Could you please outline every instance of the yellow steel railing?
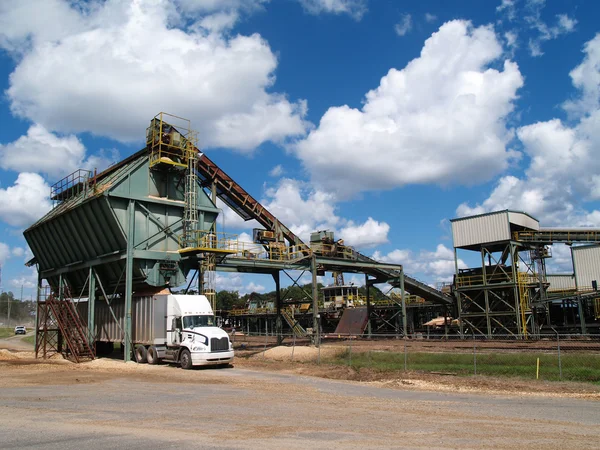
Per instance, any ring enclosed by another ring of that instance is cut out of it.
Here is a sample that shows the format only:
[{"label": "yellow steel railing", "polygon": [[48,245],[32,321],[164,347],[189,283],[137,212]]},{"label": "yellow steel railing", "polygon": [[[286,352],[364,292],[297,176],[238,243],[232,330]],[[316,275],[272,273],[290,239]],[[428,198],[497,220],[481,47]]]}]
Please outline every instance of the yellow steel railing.
[{"label": "yellow steel railing", "polygon": [[[484,275],[478,275],[458,276],[456,280],[456,287],[471,287],[484,285]],[[511,273],[498,272],[491,274],[486,274],[485,278],[486,284],[509,283],[514,282]],[[529,284],[535,284],[540,282],[536,274],[520,272],[518,275],[518,282],[525,282]]]},{"label": "yellow steel railing", "polygon": [[[187,168],[189,158],[195,156],[196,151],[196,134],[191,128],[191,124],[189,120],[166,113],[160,112],[152,121],[146,132],[146,145],[150,149],[149,164],[152,168],[155,164],[162,163]],[[169,122],[165,122],[166,117]]]}]

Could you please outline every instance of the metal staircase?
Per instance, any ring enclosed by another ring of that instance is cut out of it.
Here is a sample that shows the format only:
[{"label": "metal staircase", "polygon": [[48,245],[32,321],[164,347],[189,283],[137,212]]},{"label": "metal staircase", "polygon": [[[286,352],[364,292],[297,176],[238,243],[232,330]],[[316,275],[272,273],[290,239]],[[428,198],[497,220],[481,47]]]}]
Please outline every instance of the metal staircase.
[{"label": "metal staircase", "polygon": [[306,337],[307,333],[305,329],[295,319],[289,310],[285,309],[281,309],[281,314],[284,319],[290,327],[296,337]]},{"label": "metal staircase", "polygon": [[88,340],[89,333],[86,325],[82,322],[76,309],[75,303],[72,300],[70,295],[63,295],[62,299],[51,294],[46,300],[46,305],[52,313],[60,332],[66,346],[62,346],[61,352],[66,359],[71,359],[76,362],[80,362],[85,359],[95,359],[95,352]]}]

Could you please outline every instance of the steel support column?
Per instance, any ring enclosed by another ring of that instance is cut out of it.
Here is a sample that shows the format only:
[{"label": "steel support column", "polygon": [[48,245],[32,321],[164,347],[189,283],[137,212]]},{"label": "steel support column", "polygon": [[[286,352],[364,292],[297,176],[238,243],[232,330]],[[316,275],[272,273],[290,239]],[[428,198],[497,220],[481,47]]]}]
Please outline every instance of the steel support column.
[{"label": "steel support column", "polygon": [[315,345],[318,346],[320,345],[320,319],[318,297],[317,274],[317,269],[316,256],[313,252],[311,261],[312,283],[313,310],[313,340]]},{"label": "steel support column", "polygon": [[403,333],[403,337],[406,338],[407,336],[407,320],[406,301],[406,297],[404,285],[404,269],[402,269],[400,275],[401,302],[402,304],[402,319]]},{"label": "steel support column", "polygon": [[42,279],[41,275],[39,271],[39,265],[38,268],[38,277],[36,297],[36,311],[35,320],[34,347],[36,355],[35,356],[37,359],[38,355],[38,348],[39,330],[40,326],[39,321],[39,312],[41,295],[42,287]]},{"label": "steel support column", "polygon": [[127,241],[126,264],[125,297],[125,313],[124,360],[127,362],[131,360],[132,345],[131,341],[132,331],[132,311],[133,277],[133,254],[134,246],[135,214],[135,201],[131,200],[128,206],[128,222]]},{"label": "steel support column", "polygon": [[89,337],[88,338],[91,347],[94,345],[95,337],[95,320],[96,280],[94,272],[93,267],[90,267],[89,274],[89,283],[88,306],[88,311],[87,324]]},{"label": "steel support column", "polygon": [[371,337],[372,333],[372,309],[370,297],[370,283],[368,275],[369,274],[365,274],[366,299],[367,307],[367,331],[369,338]]},{"label": "steel support column", "polygon": [[578,296],[577,301],[578,311],[580,323],[581,331],[582,335],[586,335],[587,334],[587,330],[585,321],[585,317],[582,302],[582,300],[580,296]]},{"label": "steel support column", "polygon": [[272,274],[275,283],[276,299],[276,326],[277,344],[280,346],[283,340],[282,331],[282,322],[281,307],[282,305],[280,287],[280,272],[278,271]]}]

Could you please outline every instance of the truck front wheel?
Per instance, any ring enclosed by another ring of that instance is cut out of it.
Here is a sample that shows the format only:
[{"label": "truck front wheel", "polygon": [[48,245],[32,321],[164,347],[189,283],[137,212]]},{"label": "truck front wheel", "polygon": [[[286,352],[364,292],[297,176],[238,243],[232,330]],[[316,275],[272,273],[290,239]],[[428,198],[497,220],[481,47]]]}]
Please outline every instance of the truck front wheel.
[{"label": "truck front wheel", "polygon": [[181,352],[180,357],[180,364],[182,368],[187,370],[192,368],[192,359],[189,350],[185,349],[184,348]]}]

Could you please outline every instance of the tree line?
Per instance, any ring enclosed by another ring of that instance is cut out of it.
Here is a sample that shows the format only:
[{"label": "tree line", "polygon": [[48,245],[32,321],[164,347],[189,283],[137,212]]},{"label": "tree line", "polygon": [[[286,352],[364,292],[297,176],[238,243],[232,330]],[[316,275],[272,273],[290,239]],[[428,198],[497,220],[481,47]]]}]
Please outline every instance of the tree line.
[{"label": "tree line", "polygon": [[[27,300],[21,301],[23,300],[16,299],[13,293],[9,291],[0,293],[0,320],[1,326],[12,326],[32,323],[35,319],[36,303],[35,301]],[[10,316],[10,324],[9,321],[9,314]]]}]

